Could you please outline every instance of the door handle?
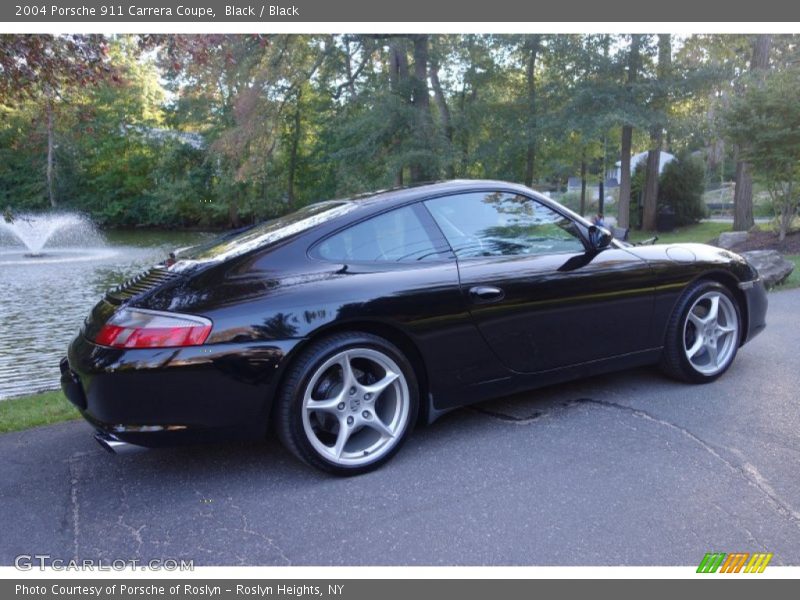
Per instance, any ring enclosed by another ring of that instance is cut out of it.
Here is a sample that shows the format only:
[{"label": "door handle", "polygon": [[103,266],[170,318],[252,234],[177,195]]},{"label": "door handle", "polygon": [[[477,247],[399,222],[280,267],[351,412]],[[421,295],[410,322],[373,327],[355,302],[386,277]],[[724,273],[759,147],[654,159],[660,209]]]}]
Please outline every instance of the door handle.
[{"label": "door handle", "polygon": [[501,301],[504,297],[504,291],[499,288],[491,286],[476,286],[469,289],[469,295],[471,300],[476,303],[489,303]]}]

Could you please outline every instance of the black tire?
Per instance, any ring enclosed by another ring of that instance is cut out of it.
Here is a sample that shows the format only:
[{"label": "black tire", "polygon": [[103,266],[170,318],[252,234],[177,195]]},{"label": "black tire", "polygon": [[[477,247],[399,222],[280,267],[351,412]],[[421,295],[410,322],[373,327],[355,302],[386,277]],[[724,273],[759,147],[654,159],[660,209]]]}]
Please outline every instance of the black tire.
[{"label": "black tire", "polygon": [[[735,358],[741,338],[742,322],[740,308],[736,299],[727,287],[715,281],[701,280],[689,286],[680,297],[667,324],[664,346],[660,366],[663,372],[676,379],[692,383],[708,383],[714,381],[727,371]],[[735,331],[719,334],[710,333],[707,337],[713,339],[713,356],[706,346],[705,331],[710,331],[714,328],[703,329],[707,324],[699,324],[690,318],[691,310],[695,319],[707,305],[710,312],[711,300],[717,298],[717,310],[724,318],[724,324],[715,323],[718,329],[734,327]],[[694,356],[701,357],[695,362],[688,357],[696,343],[700,349]],[[718,355],[719,338],[723,340],[720,353],[725,352],[723,356]],[[698,364],[705,356],[708,361],[706,365]]]},{"label": "black tire", "polygon": [[[352,476],[376,469],[389,460],[400,448],[412,431],[417,418],[419,399],[418,382],[411,363],[397,347],[381,337],[362,332],[344,332],[320,339],[301,352],[289,367],[277,396],[273,422],[278,437],[288,450],[308,465],[339,476]],[[348,445],[360,435],[366,448],[349,450],[343,443],[338,460],[333,455],[338,447],[339,436],[349,419],[358,419],[344,437]],[[371,428],[379,424],[388,432],[389,428],[379,416],[379,409],[391,404],[397,428],[391,436]],[[358,392],[340,398],[344,393],[344,369],[339,361],[326,367],[331,360],[345,360],[350,366],[354,384],[347,391],[358,388]],[[371,379],[382,379],[371,384],[378,385],[394,376],[394,366],[399,368],[398,378],[377,393],[369,406],[366,400]],[[318,413],[308,408],[321,388],[324,393],[321,402],[343,399],[335,409],[329,407]],[[393,367],[384,371],[383,379],[369,370],[380,373],[382,363]],[[329,436],[334,443],[331,447],[324,443]],[[337,408],[346,403],[345,409]]]}]

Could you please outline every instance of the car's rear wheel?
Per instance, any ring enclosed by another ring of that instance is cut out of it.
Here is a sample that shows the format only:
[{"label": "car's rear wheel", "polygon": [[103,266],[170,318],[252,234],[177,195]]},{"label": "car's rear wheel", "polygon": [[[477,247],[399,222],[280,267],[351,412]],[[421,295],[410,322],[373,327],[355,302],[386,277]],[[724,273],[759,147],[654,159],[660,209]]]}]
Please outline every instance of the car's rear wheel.
[{"label": "car's rear wheel", "polygon": [[384,339],[370,334],[353,332],[333,335],[309,346],[289,368],[279,394],[275,423],[279,437],[287,448],[299,458],[310,465],[338,475],[354,475],[374,469],[388,460],[400,447],[413,427],[418,409],[418,387],[412,366],[399,349]]},{"label": "car's rear wheel", "polygon": [[738,303],[729,290],[722,284],[711,281],[700,281],[689,287],[680,299],[668,324],[662,363],[663,370],[668,374],[682,380],[698,383],[710,382],[722,375],[730,366],[736,355],[740,341],[741,319]]}]

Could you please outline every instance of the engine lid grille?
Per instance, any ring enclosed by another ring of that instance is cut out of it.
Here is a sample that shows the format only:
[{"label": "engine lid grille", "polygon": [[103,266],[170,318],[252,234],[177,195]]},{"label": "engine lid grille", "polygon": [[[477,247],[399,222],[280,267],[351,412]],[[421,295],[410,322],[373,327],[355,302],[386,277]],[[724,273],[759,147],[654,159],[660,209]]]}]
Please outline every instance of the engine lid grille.
[{"label": "engine lid grille", "polygon": [[121,284],[107,291],[106,298],[110,303],[119,304],[125,302],[135,297],[157,288],[170,281],[180,278],[179,274],[171,272],[166,268],[162,267],[154,267],[149,270],[139,274],[127,280]]}]

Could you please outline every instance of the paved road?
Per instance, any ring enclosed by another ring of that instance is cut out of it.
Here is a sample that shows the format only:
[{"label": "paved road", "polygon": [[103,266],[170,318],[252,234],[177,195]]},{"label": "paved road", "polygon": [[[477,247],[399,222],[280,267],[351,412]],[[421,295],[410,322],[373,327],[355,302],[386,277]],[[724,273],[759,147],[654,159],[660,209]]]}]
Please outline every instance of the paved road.
[{"label": "paved road", "polygon": [[456,411],[428,428],[418,430],[400,454],[381,471],[349,480],[333,479],[299,465],[276,443],[156,450],[115,457],[99,449],[87,424],[71,423],[0,436],[0,506],[3,522],[0,537],[0,564],[10,564],[17,554],[45,553],[64,558],[193,558],[196,564],[389,564],[674,565],[697,564],[706,551],[773,551],[773,564],[800,564],[800,290],[770,294],[769,329],[741,351],[731,371],[714,385],[697,387],[674,383],[650,368],[596,378]]}]

